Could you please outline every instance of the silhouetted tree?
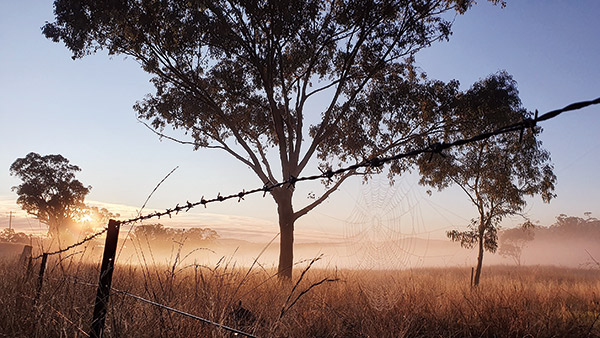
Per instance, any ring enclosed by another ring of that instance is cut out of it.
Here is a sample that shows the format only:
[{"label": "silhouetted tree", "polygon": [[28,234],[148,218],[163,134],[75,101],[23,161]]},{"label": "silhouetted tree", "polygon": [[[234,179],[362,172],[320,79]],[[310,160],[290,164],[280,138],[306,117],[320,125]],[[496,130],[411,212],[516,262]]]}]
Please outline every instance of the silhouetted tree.
[{"label": "silhouetted tree", "polygon": [[21,179],[23,183],[12,188],[18,195],[17,203],[28,213],[49,226],[49,235],[56,236],[65,232],[69,226],[79,218],[86,207],[84,203],[85,196],[90,192],[91,186],[84,186],[79,180],[75,179],[75,172],[81,171],[79,167],[70,163],[67,159],[60,155],[48,155],[44,156],[31,152],[26,157],[17,159],[10,167],[10,174]]},{"label": "silhouetted tree", "polygon": [[499,241],[499,254],[505,257],[510,257],[519,267],[521,264],[521,258],[524,247],[535,238],[535,233],[533,230],[534,226],[531,222],[527,221],[520,227],[503,230],[500,232]]},{"label": "silhouetted tree", "polygon": [[[146,72],[152,74],[156,92],[134,105],[139,117],[150,121],[156,133],[162,134],[166,126],[184,130],[193,140],[179,142],[193,144],[195,148],[211,148],[225,151],[251,169],[265,185],[300,176],[310,160],[317,156],[322,169],[326,170],[334,164],[358,162],[370,157],[422,143],[424,135],[437,131],[439,119],[439,91],[454,90],[454,85],[420,81],[412,67],[414,54],[434,41],[449,38],[452,12],[463,13],[475,2],[468,0],[331,1],[311,0],[242,1],[197,0],[193,1],[141,1],[55,0],[54,5],[56,21],[43,26],[43,33],[54,41],[63,41],[76,59],[104,48],[111,54],[129,55],[138,61]],[[292,277],[294,222],[321,203],[348,177],[358,173],[354,171],[335,179],[320,196],[298,210],[292,206],[294,186],[281,187],[269,192],[277,205],[280,231],[279,276]],[[397,170],[404,170],[408,164],[398,163]]]},{"label": "silhouetted tree", "polygon": [[[526,129],[522,135],[500,135],[481,141],[450,149],[442,155],[420,157],[419,164],[422,176],[420,183],[442,189],[455,184],[463,190],[478,211],[478,218],[474,218],[466,231],[453,230],[446,233],[450,239],[461,243],[463,247],[471,248],[478,243],[478,256],[474,284],[479,285],[484,250],[495,252],[498,246],[497,237],[498,226],[504,217],[519,214],[526,204],[524,197],[540,194],[544,202],[549,202],[552,197],[556,178],[553,172],[549,153],[541,147],[541,142],[535,137],[539,130]],[[523,108],[519,98],[516,83],[509,74],[502,71],[476,83],[467,91],[457,96],[454,106],[455,113],[449,115],[456,119],[452,123],[448,123],[447,138],[468,138],[483,132],[495,130],[509,124],[519,122],[533,115]]]}]

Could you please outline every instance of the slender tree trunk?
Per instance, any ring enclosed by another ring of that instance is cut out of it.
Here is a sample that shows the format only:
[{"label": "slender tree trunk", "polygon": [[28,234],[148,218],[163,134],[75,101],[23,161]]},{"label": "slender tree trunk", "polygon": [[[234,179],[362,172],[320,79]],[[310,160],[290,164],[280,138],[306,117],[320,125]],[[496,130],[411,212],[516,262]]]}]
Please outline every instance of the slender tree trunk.
[{"label": "slender tree trunk", "polygon": [[277,204],[277,208],[279,217],[280,237],[280,250],[278,270],[278,274],[280,278],[291,279],[292,275],[293,257],[294,227],[294,215],[292,203],[293,190],[283,187],[273,192],[273,196]]},{"label": "slender tree trunk", "polygon": [[484,244],[483,242],[484,240],[482,231],[480,231],[478,243],[478,250],[479,248],[478,254],[476,270],[474,281],[474,285],[475,287],[479,285],[480,278],[482,266],[484,251]]}]

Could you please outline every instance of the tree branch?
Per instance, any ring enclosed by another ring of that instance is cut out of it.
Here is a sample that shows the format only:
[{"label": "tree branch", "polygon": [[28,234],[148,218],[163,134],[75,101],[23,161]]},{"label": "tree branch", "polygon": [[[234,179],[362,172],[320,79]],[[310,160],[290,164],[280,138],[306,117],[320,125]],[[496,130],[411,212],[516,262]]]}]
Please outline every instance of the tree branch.
[{"label": "tree branch", "polygon": [[201,145],[195,142],[189,141],[185,141],[177,139],[160,132],[153,128],[145,122],[141,120],[138,117],[137,121],[142,124],[148,129],[161,138],[165,138],[180,144],[189,145],[193,145],[194,147],[201,148],[199,147],[209,148],[222,149],[222,147],[218,146],[214,146],[206,145],[208,146]]},{"label": "tree branch", "polygon": [[334,186],[329,189],[320,197],[312,203],[308,205],[300,210],[294,213],[293,217],[295,221],[296,220],[306,214],[327,199],[347,178],[355,174],[356,170],[351,170],[344,174],[334,185]]}]

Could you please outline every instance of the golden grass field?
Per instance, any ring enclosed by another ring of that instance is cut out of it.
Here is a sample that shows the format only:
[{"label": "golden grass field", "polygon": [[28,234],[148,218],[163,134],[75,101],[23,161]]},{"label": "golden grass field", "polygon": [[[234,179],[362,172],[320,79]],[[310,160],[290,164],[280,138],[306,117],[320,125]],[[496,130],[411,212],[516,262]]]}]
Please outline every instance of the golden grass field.
[{"label": "golden grass field", "polygon": [[[234,327],[260,337],[600,337],[600,269],[572,269],[549,267],[484,267],[481,284],[476,290],[469,287],[470,268],[438,268],[397,271],[318,270],[308,267],[309,262],[297,265],[292,283],[282,283],[268,270],[256,266],[252,268],[231,268],[234,264],[224,261],[216,267],[189,266],[116,266],[112,288],[128,291],[140,296],[207,319]],[[13,260],[3,260],[0,264],[0,337],[85,337],[91,321],[99,267],[70,257],[59,263],[56,258],[49,259],[40,299],[33,305],[38,265],[27,277],[25,269]],[[155,307],[118,293],[112,293],[107,319],[105,337],[233,337],[230,333],[190,318]],[[246,314],[237,310],[240,300]]]}]

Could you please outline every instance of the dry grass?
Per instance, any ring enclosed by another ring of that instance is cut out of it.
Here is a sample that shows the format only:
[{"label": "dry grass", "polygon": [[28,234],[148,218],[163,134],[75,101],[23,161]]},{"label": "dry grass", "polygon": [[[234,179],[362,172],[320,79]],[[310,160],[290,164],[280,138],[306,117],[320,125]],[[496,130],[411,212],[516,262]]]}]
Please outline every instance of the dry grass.
[{"label": "dry grass", "polygon": [[[281,283],[272,276],[273,271],[257,268],[251,269],[231,268],[232,264],[223,263],[215,268],[196,266],[116,266],[113,282],[114,287],[219,323],[233,326],[261,337],[580,337],[600,337],[600,270],[584,270],[543,267],[489,267],[484,269],[480,287],[474,291],[469,288],[470,270],[454,268],[387,272],[308,270],[297,284],[302,268],[298,268],[293,283]],[[84,337],[91,319],[99,266],[83,263],[72,257],[61,262],[50,260],[40,299],[34,306],[37,269],[28,277],[15,261],[0,262],[0,336],[19,337]],[[123,295],[112,294],[106,325],[106,337],[232,337],[229,333],[183,316],[160,309]],[[239,301],[250,313],[234,314]]]}]

